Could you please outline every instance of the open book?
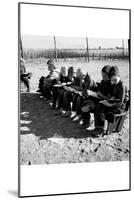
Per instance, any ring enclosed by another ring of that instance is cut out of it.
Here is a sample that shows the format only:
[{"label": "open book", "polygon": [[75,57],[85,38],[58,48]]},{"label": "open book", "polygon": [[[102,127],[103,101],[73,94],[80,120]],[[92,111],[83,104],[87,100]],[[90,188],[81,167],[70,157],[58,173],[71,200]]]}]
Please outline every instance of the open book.
[{"label": "open book", "polygon": [[91,96],[96,98],[101,99],[101,97],[99,97],[97,93],[93,91],[89,90],[87,90],[88,97],[89,96]]}]

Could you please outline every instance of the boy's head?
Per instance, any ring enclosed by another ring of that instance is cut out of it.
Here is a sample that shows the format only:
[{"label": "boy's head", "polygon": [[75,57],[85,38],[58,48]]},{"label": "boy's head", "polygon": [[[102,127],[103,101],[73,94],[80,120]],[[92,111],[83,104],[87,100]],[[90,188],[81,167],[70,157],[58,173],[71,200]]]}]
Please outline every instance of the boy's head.
[{"label": "boy's head", "polygon": [[62,66],[61,69],[61,73],[63,76],[67,76],[67,70],[65,66]]},{"label": "boy's head", "polygon": [[69,67],[68,70],[68,76],[73,76],[74,74],[74,68],[73,67]]},{"label": "boy's head", "polygon": [[87,73],[86,74],[86,75],[84,79],[84,84],[85,88],[87,88],[92,84],[92,80],[90,75]]},{"label": "boy's head", "polygon": [[111,82],[111,84],[117,85],[119,83],[120,79],[120,75],[119,70],[117,66],[112,66],[109,73],[109,77]]},{"label": "boy's head", "polygon": [[105,65],[102,69],[101,73],[102,75],[102,79],[105,81],[109,80],[109,74],[111,67],[110,65]]},{"label": "boy's head", "polygon": [[52,71],[56,69],[54,62],[51,58],[50,60],[47,61],[48,69],[50,71]]},{"label": "boy's head", "polygon": [[78,78],[82,76],[83,74],[81,68],[78,68],[76,72],[76,77],[78,77]]}]

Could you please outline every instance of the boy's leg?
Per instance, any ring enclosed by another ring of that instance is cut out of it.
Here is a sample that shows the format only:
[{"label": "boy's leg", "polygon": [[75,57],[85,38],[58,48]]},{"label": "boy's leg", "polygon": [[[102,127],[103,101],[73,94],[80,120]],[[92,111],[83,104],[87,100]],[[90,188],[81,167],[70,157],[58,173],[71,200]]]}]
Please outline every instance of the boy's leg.
[{"label": "boy's leg", "polygon": [[67,112],[63,115],[66,117],[69,117],[71,114],[71,102],[73,98],[72,93],[68,91],[66,91],[64,92],[63,101],[63,109]]},{"label": "boy's leg", "polygon": [[93,121],[91,121],[91,114],[89,113],[93,113],[96,105],[94,101],[90,99],[88,101],[87,99],[84,103],[83,101],[83,108],[82,106],[81,111],[82,115],[81,113],[83,121],[83,126],[82,124],[83,128],[85,127],[88,127],[92,125],[93,123]]},{"label": "boy's leg", "polygon": [[52,87],[52,101],[53,105],[52,103],[52,108],[56,108],[57,96],[58,95],[57,92],[57,88],[56,87]]},{"label": "boy's leg", "polygon": [[78,96],[79,95],[75,94],[73,96],[72,107],[72,111],[76,111],[77,100]]},{"label": "boy's leg", "polygon": [[75,121],[79,121],[81,118],[81,108],[83,104],[83,100],[84,101],[83,97],[79,96],[77,97],[76,106],[76,115],[74,119],[72,120]]},{"label": "boy's leg", "polygon": [[58,107],[59,109],[63,107],[63,98],[65,90],[62,88],[58,90]]},{"label": "boy's leg", "polygon": [[105,118],[105,114],[108,108],[104,105],[100,103],[99,102],[95,110],[95,127],[102,128],[103,130],[104,126]]},{"label": "boy's leg", "polygon": [[21,81],[23,81],[26,87],[27,87],[27,89],[28,93],[30,89],[29,80],[25,74],[22,74],[21,77]]},{"label": "boy's leg", "polygon": [[71,92],[67,91],[64,92],[63,101],[63,107],[64,107],[66,111],[71,111],[71,104],[70,104],[72,100],[72,96]]},{"label": "boy's leg", "polygon": [[49,86],[45,86],[43,90],[43,95],[45,101],[46,98],[47,101],[51,99],[51,87]]}]

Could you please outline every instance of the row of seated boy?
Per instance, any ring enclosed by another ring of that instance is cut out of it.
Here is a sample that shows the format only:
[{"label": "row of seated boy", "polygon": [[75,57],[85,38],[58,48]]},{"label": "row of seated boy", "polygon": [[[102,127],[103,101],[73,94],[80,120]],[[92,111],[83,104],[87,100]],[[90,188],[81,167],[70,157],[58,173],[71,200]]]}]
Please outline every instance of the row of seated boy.
[{"label": "row of seated boy", "polygon": [[39,84],[39,92],[41,92],[41,98],[46,102],[51,103],[51,109],[56,109],[55,115],[60,115],[64,117],[69,117],[75,122],[79,122],[81,128],[88,128],[92,127],[91,113],[94,113],[94,131],[92,132],[96,135],[104,134],[105,132],[104,128],[105,122],[105,117],[108,112],[115,114],[118,114],[124,112],[126,104],[127,98],[127,89],[120,77],[119,70],[117,66],[113,66],[107,65],[103,67],[101,71],[102,79],[100,83],[95,82],[88,73],[84,74],[79,67],[75,74],[73,67],[68,67],[68,75],[67,72],[66,67],[61,67],[60,74],[55,66],[54,60],[48,60],[47,65],[48,65],[49,75],[46,77],[41,77]]}]

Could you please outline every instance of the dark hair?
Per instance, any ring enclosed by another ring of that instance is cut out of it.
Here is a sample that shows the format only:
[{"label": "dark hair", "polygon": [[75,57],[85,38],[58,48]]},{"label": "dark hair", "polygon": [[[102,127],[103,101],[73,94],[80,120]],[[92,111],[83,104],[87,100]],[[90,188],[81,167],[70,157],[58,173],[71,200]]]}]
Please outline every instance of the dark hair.
[{"label": "dark hair", "polygon": [[110,65],[106,65],[102,68],[102,72],[109,76],[109,72],[111,68],[111,66]]},{"label": "dark hair", "polygon": [[47,62],[47,64],[54,64],[54,61],[51,59],[50,58]]},{"label": "dark hair", "polygon": [[111,78],[113,76],[119,76],[120,75],[119,70],[117,66],[112,66],[109,72],[109,77]]},{"label": "dark hair", "polygon": [[69,76],[73,75],[74,71],[74,67],[69,67],[68,70],[68,76]]}]

